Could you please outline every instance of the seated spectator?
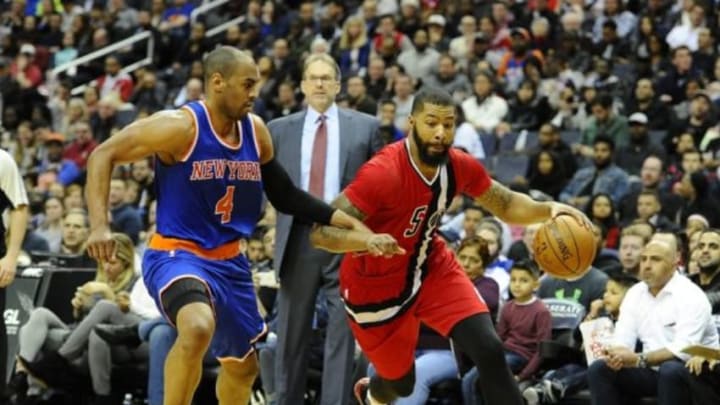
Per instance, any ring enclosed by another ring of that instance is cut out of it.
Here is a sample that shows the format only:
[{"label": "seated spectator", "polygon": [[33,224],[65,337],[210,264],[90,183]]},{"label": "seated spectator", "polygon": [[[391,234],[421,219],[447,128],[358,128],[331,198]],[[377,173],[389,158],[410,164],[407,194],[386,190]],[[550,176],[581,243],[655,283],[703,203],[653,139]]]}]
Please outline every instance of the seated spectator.
[{"label": "seated spectator", "polygon": [[631,117],[637,112],[645,114],[647,120],[646,125],[651,130],[662,130],[667,131],[670,127],[673,117],[671,109],[656,96],[656,92],[652,80],[648,78],[642,78],[636,81],[632,99],[626,103],[625,112],[631,113]]},{"label": "seated spectator", "polygon": [[602,134],[594,138],[593,166],[584,168],[577,171],[559,197],[561,201],[582,209],[587,205],[591,196],[604,191],[611,196],[613,203],[617,204],[627,191],[628,185],[627,173],[613,163],[613,155],[616,143],[609,137]]},{"label": "seated spectator", "polygon": [[131,163],[131,179],[138,183],[139,191],[136,200],[130,203],[141,213],[144,219],[147,215],[150,202],[156,199],[156,193],[154,179],[153,158],[147,158]]},{"label": "seated spectator", "polygon": [[701,170],[691,174],[685,174],[676,188],[675,192],[684,199],[684,203],[678,212],[679,224],[682,228],[685,226],[689,217],[694,214],[699,214],[706,218],[711,227],[716,227],[720,226],[720,213],[717,208],[720,203],[710,194],[710,184],[706,176]]},{"label": "seated spectator", "polygon": [[501,253],[502,247],[502,230],[491,220],[487,220],[480,223],[477,229],[477,236],[485,240],[488,246],[490,258],[487,264],[485,264],[485,274],[497,282],[500,289],[501,299],[506,300],[508,297],[510,276],[508,274],[512,266],[513,262],[506,257]]},{"label": "seated spectator", "polygon": [[630,136],[628,145],[619,147],[614,157],[615,163],[626,171],[630,176],[639,176],[642,165],[645,159],[650,155],[654,155],[664,159],[665,151],[662,145],[652,143],[648,135],[648,118],[644,113],[635,112],[628,119]]},{"label": "seated spectator", "polygon": [[346,86],[347,84],[347,93],[349,98],[351,108],[364,113],[374,116],[377,114],[377,101],[367,94],[366,88],[363,79],[359,76],[351,76],[347,78]]},{"label": "seated spectator", "polygon": [[[129,292],[136,278],[135,269],[135,258],[132,242],[124,234],[114,234],[113,238],[117,245],[116,258],[98,266],[98,270],[94,281],[88,282],[78,288],[71,302],[74,317],[78,324],[73,326],[67,325],[48,309],[41,307],[33,310],[27,323],[20,329],[19,336],[20,353],[18,359],[19,370],[32,378],[31,386],[45,386],[57,388],[66,388],[77,387],[77,373],[71,365],[76,360],[80,360],[88,346],[92,329],[97,324],[113,316],[122,317],[126,316],[121,308],[129,305]],[[43,347],[50,349],[42,358],[38,357]],[[95,372],[107,373],[107,369]]]},{"label": "seated spectator", "polygon": [[535,164],[532,167],[528,166],[528,179],[521,178],[521,184],[527,184],[528,190],[536,190],[542,192],[554,200],[558,200],[560,194],[566,186],[568,182],[568,173],[561,158],[554,152],[546,150],[542,150],[531,158],[530,164]]},{"label": "seated spectator", "polygon": [[442,88],[452,95],[455,100],[459,103],[466,99],[472,93],[472,87],[466,74],[458,71],[455,60],[450,54],[444,54],[440,56],[437,68],[437,72],[423,78],[424,84],[430,85],[436,87]]},{"label": "seated spectator", "polygon": [[540,127],[541,123],[547,122],[552,116],[552,110],[547,100],[544,96],[538,95],[538,90],[535,84],[528,79],[524,79],[519,85],[515,97],[509,101],[509,112],[502,123],[495,129],[498,135],[525,130],[532,131],[537,131]]},{"label": "seated spectator", "polygon": [[37,168],[38,176],[37,191],[46,191],[50,184],[57,182],[64,186],[66,186],[78,180],[82,174],[81,170],[73,160],[63,158],[65,137],[61,134],[52,132],[46,135],[44,141],[46,152],[45,160],[41,161]]},{"label": "seated spectator", "polygon": [[607,274],[591,266],[590,269],[580,278],[571,280],[561,279],[548,274],[545,274],[540,281],[540,286],[536,295],[542,299],[549,298],[568,299],[579,303],[583,305],[589,312],[591,303],[596,300],[602,298],[605,285],[607,281]]},{"label": "seated spectator", "polygon": [[592,156],[592,150],[588,145],[594,145],[594,139],[601,135],[608,137],[613,140],[615,146],[620,147],[628,144],[629,136],[629,132],[627,118],[618,114],[613,111],[613,100],[611,96],[607,94],[601,94],[591,102],[592,115],[582,132],[580,153],[584,156],[588,157]]},{"label": "seated spectator", "polygon": [[88,122],[83,121],[74,124],[70,130],[74,132],[75,135],[73,141],[66,145],[63,155],[63,158],[71,160],[76,164],[79,169],[85,171],[89,155],[98,145],[97,141],[95,141],[91,128]]},{"label": "seated spectator", "polygon": [[159,82],[156,74],[152,71],[146,71],[141,77],[138,83],[128,101],[134,105],[139,112],[144,113],[151,114],[164,108],[164,101],[166,98],[166,87],[164,82]]},{"label": "seated spectator", "polygon": [[620,221],[627,225],[637,218],[637,200],[640,193],[644,190],[648,190],[657,192],[661,203],[661,213],[668,218],[674,219],[682,201],[680,197],[668,191],[664,183],[665,179],[665,172],[662,159],[658,156],[650,155],[644,161],[640,173],[640,182],[632,184],[628,192],[621,200],[619,207]]},{"label": "seated spectator", "polygon": [[65,195],[63,201],[63,205],[66,212],[74,209],[79,210],[84,213],[86,207],[84,199],[83,191],[83,187],[77,184],[72,184],[65,189]]},{"label": "seated spectator", "polygon": [[129,236],[133,242],[133,244],[137,244],[140,231],[142,230],[142,221],[139,213],[132,205],[127,203],[124,198],[127,190],[127,184],[126,180],[116,178],[111,180],[109,195],[109,205],[111,212],[111,228],[116,232],[120,232]]},{"label": "seated spectator", "polygon": [[357,74],[364,78],[368,66],[370,54],[370,44],[368,40],[367,29],[362,17],[356,16],[350,16],[345,20],[338,45],[339,57],[339,64],[341,71],[341,76],[345,77],[353,74]]},{"label": "seated spectator", "polygon": [[620,263],[624,272],[632,275],[637,276],[639,272],[640,258],[643,248],[651,238],[652,234],[643,227],[638,225],[630,225],[623,229],[620,238],[620,242],[618,252]]},{"label": "seated spectator", "polygon": [[457,257],[465,272],[473,283],[487,305],[493,320],[497,318],[500,300],[498,283],[493,279],[485,275],[485,269],[492,259],[488,248],[488,244],[484,239],[477,236],[468,236],[461,241],[457,251]]},{"label": "seated spectator", "polygon": [[616,249],[618,246],[618,241],[620,232],[620,228],[618,223],[615,209],[615,205],[610,195],[602,192],[593,195],[586,206],[585,213],[591,221],[605,228],[606,235],[604,248]]},{"label": "seated spectator", "polygon": [[53,252],[58,252],[61,246],[63,230],[63,218],[64,210],[62,202],[58,197],[51,197],[46,199],[44,205],[44,214],[41,222],[38,226],[36,230],[37,235],[41,237],[47,241],[49,250]]},{"label": "seated spectator", "polygon": [[440,57],[440,55],[438,51],[428,46],[428,31],[424,28],[420,28],[413,33],[413,43],[414,47],[402,51],[398,56],[397,61],[405,70],[410,76],[416,80],[423,80],[436,72]]},{"label": "seated spectator", "polygon": [[720,319],[720,232],[716,229],[711,229],[699,232],[699,238],[696,249],[699,253],[697,260],[699,269],[699,273],[690,276],[690,279],[704,291],[711,306],[711,312],[717,323],[717,319]]},{"label": "seated spectator", "polygon": [[174,99],[172,104],[175,108],[179,108],[189,102],[201,100],[203,95],[203,81],[197,78],[190,78],[187,82],[185,86],[179,91]]},{"label": "seated spectator", "polygon": [[124,103],[129,101],[133,91],[134,84],[132,79],[129,74],[121,72],[122,67],[117,57],[113,56],[109,56],[105,58],[105,74],[97,79],[97,86],[100,91],[100,98],[104,98],[112,93],[116,93]]},{"label": "seated spectator", "polygon": [[[461,103],[465,116],[478,132],[489,134],[494,134],[497,126],[506,116],[508,112],[508,105],[505,99],[495,94],[495,79],[492,73],[487,71],[480,71],[475,74],[473,81],[473,94]],[[493,154],[496,151],[485,151],[489,154]]]},{"label": "seated spectator", "polygon": [[[613,338],[613,344],[606,347],[607,357],[590,364],[588,379],[593,403],[613,405],[620,404],[623,398],[640,398],[646,396],[656,396],[659,405],[682,404],[691,403],[688,384],[689,374],[682,363],[690,357],[681,351],[689,345],[698,344],[718,347],[718,334],[710,316],[710,306],[705,296],[697,286],[676,271],[677,256],[675,248],[662,241],[651,241],[643,250],[640,271],[640,275],[644,282],[631,287],[622,303]],[[635,353],[636,341],[642,342],[642,353]]]},{"label": "seated spectator", "polygon": [[662,214],[662,207],[659,196],[655,191],[647,190],[642,192],[638,195],[637,202],[637,218],[647,222],[654,226],[657,231],[664,232],[676,232],[679,227],[671,220]]},{"label": "seated spectator", "polygon": [[[569,364],[555,370],[551,370],[545,373],[540,381],[535,385],[524,390],[523,395],[529,405],[537,405],[541,403],[556,403],[567,397],[572,396],[580,390],[587,387],[587,365]],[[586,316],[584,322],[594,321],[599,318],[608,317],[614,324],[617,320],[620,312],[620,308],[628,289],[639,281],[633,276],[618,271],[608,272],[608,278],[602,299],[595,300],[591,304],[590,310]]]},{"label": "seated spectator", "polygon": [[97,111],[90,115],[90,125],[96,141],[103,142],[124,126],[129,123],[121,120],[118,113],[121,103],[117,96],[113,94],[102,98],[98,103]]},{"label": "seated spectator", "polygon": [[36,88],[43,80],[43,75],[42,71],[35,61],[35,55],[36,51],[34,46],[28,43],[21,45],[20,51],[10,65],[9,71],[12,78],[14,78],[20,86],[21,89],[25,89]]},{"label": "seated spectator", "polygon": [[[514,298],[503,307],[500,314],[497,327],[498,336],[503,342],[506,362],[518,381],[523,381],[532,377],[540,365],[539,345],[541,341],[551,339],[552,323],[551,314],[542,301],[537,298],[534,293],[538,287],[539,272],[534,263],[528,262],[514,263],[510,273],[510,289]],[[480,403],[479,396],[476,391],[477,379],[483,377],[478,375],[477,368],[473,369],[463,376],[463,394],[464,402],[468,404],[475,404]]]},{"label": "seated spectator", "polygon": [[512,262],[519,261],[528,260],[533,258],[533,249],[534,239],[539,228],[540,228],[541,224],[531,224],[524,227],[522,239],[514,242],[510,247],[507,255],[509,259],[514,261]]},{"label": "seated spectator", "polygon": [[506,91],[516,91],[524,78],[523,67],[530,58],[535,58],[541,62],[545,62],[542,54],[539,50],[531,48],[531,42],[530,34],[525,28],[517,27],[510,30],[510,51],[506,52],[499,64],[497,74],[498,78],[504,81]]},{"label": "seated spectator", "polygon": [[378,112],[378,116],[381,128],[386,128],[390,135],[389,139],[385,139],[386,144],[403,139],[405,138],[405,134],[395,125],[395,121],[397,106],[395,102],[391,99],[384,99],[379,102],[380,108]]}]

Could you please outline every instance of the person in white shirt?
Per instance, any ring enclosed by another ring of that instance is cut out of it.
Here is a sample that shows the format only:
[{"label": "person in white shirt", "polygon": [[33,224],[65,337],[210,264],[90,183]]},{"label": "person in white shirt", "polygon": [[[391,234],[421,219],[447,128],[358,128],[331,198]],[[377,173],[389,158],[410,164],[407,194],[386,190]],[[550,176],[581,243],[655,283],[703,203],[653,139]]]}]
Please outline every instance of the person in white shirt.
[{"label": "person in white shirt", "polygon": [[[624,397],[636,397],[656,396],[658,405],[690,404],[689,373],[683,364],[691,357],[681,351],[686,347],[698,344],[718,348],[718,333],[712,321],[710,304],[700,288],[676,271],[677,253],[671,243],[653,239],[644,248],[641,257],[639,276],[643,282],[635,285],[628,291],[622,304],[612,343],[606,349],[606,357],[591,364],[588,371],[588,380],[594,405],[606,405],[619,404]],[[636,353],[635,348],[638,341],[642,344],[642,352]]]},{"label": "person in white shirt", "polygon": [[698,49],[698,37],[699,31],[705,24],[705,10],[699,3],[694,3],[689,14],[690,20],[690,24],[687,25],[683,24],[675,26],[667,35],[666,40],[671,49],[681,46],[686,46],[693,52]]},{"label": "person in white shirt", "polygon": [[[478,131],[489,134],[494,132],[497,126],[508,113],[508,105],[505,99],[495,94],[495,79],[491,72],[484,71],[480,71],[475,74],[473,82],[474,89],[474,94],[462,102],[461,105],[466,118]],[[490,154],[493,151],[485,151]]]}]

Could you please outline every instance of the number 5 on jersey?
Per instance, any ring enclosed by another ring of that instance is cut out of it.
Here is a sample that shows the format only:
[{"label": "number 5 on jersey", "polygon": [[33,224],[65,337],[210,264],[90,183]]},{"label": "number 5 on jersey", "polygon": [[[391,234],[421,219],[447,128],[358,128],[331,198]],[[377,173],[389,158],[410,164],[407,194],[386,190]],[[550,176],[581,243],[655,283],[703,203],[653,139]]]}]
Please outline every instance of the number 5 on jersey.
[{"label": "number 5 on jersey", "polygon": [[411,217],[409,227],[404,231],[403,236],[407,238],[413,237],[418,231],[420,226],[424,220],[426,215],[428,206],[424,205],[415,208]]},{"label": "number 5 on jersey", "polygon": [[230,222],[233,208],[234,204],[234,196],[235,186],[228,186],[225,194],[216,204],[214,213],[217,215],[221,215],[221,223],[224,224]]}]

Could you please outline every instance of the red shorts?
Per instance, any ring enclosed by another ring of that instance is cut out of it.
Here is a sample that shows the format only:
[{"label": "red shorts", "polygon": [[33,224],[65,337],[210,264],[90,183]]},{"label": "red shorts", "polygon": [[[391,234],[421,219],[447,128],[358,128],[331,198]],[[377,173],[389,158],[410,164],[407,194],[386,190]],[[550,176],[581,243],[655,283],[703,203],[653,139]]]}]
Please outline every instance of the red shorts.
[{"label": "red shorts", "polygon": [[[413,365],[421,322],[447,337],[457,323],[475,314],[490,312],[485,303],[452,254],[438,254],[428,260],[428,273],[421,285],[413,302],[397,315],[375,325],[368,326],[359,324],[353,317],[349,316],[351,329],[361,348],[380,376],[389,380],[399,379],[408,373]],[[341,272],[340,287],[346,304],[365,305],[383,301],[389,298],[406,284],[406,272],[398,272],[383,276],[366,277],[350,271]],[[382,313],[383,309],[378,309],[378,313]]]}]

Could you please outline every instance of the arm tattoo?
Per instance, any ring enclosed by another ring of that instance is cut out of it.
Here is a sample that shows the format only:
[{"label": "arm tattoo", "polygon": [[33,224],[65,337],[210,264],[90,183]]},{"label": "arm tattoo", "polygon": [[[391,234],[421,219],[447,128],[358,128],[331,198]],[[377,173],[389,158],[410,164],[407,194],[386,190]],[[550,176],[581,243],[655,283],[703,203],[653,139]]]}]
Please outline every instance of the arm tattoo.
[{"label": "arm tattoo", "polygon": [[478,198],[478,202],[495,215],[504,213],[511,207],[513,200],[513,193],[504,186],[493,180],[491,187],[483,194]]},{"label": "arm tattoo", "polygon": [[356,218],[361,221],[365,219],[366,215],[353,205],[345,195],[342,192],[331,204],[332,207],[339,209],[343,211],[349,215]]}]

